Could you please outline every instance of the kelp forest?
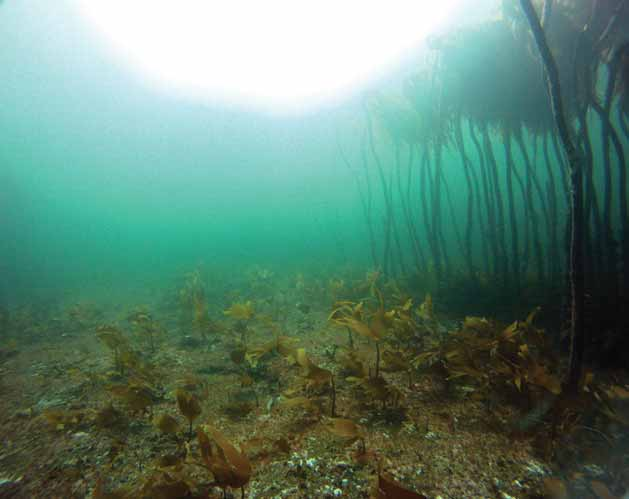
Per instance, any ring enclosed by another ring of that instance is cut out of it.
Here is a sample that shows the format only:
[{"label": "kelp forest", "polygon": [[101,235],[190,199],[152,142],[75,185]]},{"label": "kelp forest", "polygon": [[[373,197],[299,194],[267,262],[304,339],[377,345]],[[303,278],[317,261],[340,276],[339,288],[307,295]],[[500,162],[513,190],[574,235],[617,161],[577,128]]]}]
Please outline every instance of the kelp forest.
[{"label": "kelp forest", "polygon": [[[375,95],[365,105],[365,124],[359,146],[353,151],[339,143],[340,154],[355,178],[360,197],[372,266],[387,276],[417,279],[463,314],[476,310],[511,317],[541,303],[549,305],[548,318],[558,327],[566,326],[569,319],[570,192],[573,188],[568,161],[555,124],[543,66],[526,19],[520,10],[506,1],[502,18],[432,41],[428,70],[411,77],[397,95]],[[601,3],[577,5],[567,2],[548,2],[543,21],[547,39],[557,62],[564,110],[579,155],[582,190],[583,269],[589,332],[593,342],[622,341],[623,318],[614,312],[626,302],[628,277],[626,148],[627,142],[627,48],[622,23],[623,3],[601,7]]]},{"label": "kelp forest", "polygon": [[[51,298],[14,300],[8,279],[0,306],[0,498],[184,499],[200,498],[573,499],[628,499],[629,493],[629,230],[627,164],[629,137],[629,2],[622,0],[503,0],[493,17],[428,37],[426,49],[409,70],[362,96],[349,119],[331,133],[334,175],[328,181],[341,184],[343,200],[340,228],[323,232],[339,258],[284,256],[268,262],[255,251],[245,253],[246,227],[237,225],[211,235],[213,245],[235,232],[238,243],[222,261],[215,250],[196,260],[183,251],[176,273],[164,271],[164,260],[151,260],[155,279],[140,278],[131,264],[120,273],[136,286],[126,293],[114,278],[95,293],[86,285],[73,295],[59,287]],[[71,242],[109,259],[111,251],[88,239]],[[147,254],[154,250],[139,227],[132,240]],[[217,214],[204,208],[206,190],[193,209],[209,219]],[[157,228],[165,233],[186,220],[175,217]],[[279,252],[289,239],[272,236]],[[140,204],[134,198],[122,207],[130,212]],[[63,264],[66,273],[81,261]],[[150,172],[141,181],[153,186]],[[83,203],[74,212],[92,209]]]}]

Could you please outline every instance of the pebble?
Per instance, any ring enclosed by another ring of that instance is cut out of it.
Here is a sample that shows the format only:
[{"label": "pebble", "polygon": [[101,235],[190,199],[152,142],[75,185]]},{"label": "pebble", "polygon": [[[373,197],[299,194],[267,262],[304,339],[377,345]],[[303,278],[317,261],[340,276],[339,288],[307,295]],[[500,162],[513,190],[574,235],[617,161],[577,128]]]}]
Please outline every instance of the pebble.
[{"label": "pebble", "polygon": [[60,399],[52,399],[48,400],[44,399],[40,399],[37,403],[35,407],[39,410],[45,409],[51,407],[60,406],[65,404],[64,400]]},{"label": "pebble", "polygon": [[430,431],[425,434],[424,438],[430,440],[434,440],[438,439],[438,434],[432,431]]},{"label": "pebble", "polygon": [[531,461],[526,465],[526,469],[529,474],[534,475],[543,476],[547,474],[546,470],[538,463],[534,462],[535,461]]},{"label": "pebble", "polygon": [[590,465],[585,465],[584,464],[583,469],[590,477],[597,478],[601,478],[604,474],[605,476],[605,472],[600,466],[592,464],[588,464]]},{"label": "pebble", "polygon": [[325,485],[322,491],[325,496],[341,497],[343,495],[343,491],[339,488],[334,488],[329,485]]},{"label": "pebble", "polygon": [[282,490],[279,495],[274,496],[274,499],[282,499],[288,497],[290,497],[299,492],[299,489],[295,486]]},{"label": "pebble", "polygon": [[16,410],[15,417],[20,418],[28,418],[32,416],[33,415],[33,411],[32,407],[27,409],[22,409],[17,411]]},{"label": "pebble", "polygon": [[17,497],[21,484],[22,477],[15,479],[0,477],[0,497]]}]

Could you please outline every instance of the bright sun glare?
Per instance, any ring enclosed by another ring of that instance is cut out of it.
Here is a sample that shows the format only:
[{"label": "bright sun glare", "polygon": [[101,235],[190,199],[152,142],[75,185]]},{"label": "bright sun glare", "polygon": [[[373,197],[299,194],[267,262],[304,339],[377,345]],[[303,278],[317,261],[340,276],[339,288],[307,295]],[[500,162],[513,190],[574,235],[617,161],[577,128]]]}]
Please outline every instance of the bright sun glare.
[{"label": "bright sun glare", "polygon": [[271,107],[305,107],[337,97],[364,82],[418,44],[431,32],[440,27],[458,0],[423,1],[411,0],[368,1],[362,0],[181,0],[177,2],[158,0],[79,0],[83,12],[108,36],[115,46],[129,61],[145,70],[152,79],[189,95]]}]

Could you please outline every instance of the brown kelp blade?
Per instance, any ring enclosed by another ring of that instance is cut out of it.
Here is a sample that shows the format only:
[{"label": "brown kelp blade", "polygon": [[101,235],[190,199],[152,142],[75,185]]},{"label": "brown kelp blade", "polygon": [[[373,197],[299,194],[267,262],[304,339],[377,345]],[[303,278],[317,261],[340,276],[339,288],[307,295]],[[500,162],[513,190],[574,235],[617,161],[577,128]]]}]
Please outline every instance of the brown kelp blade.
[{"label": "brown kelp blade", "polygon": [[377,485],[372,496],[375,499],[428,499],[425,495],[417,493],[404,487],[392,478],[386,474],[380,473],[378,476]]},{"label": "brown kelp blade", "polygon": [[[251,464],[247,456],[231,444],[219,431],[205,425],[204,429],[198,428],[197,433],[199,445],[204,462],[208,469],[214,476],[216,483],[220,486],[225,487],[240,488],[247,484],[251,476],[252,471]],[[212,449],[214,444],[217,450]]]}]

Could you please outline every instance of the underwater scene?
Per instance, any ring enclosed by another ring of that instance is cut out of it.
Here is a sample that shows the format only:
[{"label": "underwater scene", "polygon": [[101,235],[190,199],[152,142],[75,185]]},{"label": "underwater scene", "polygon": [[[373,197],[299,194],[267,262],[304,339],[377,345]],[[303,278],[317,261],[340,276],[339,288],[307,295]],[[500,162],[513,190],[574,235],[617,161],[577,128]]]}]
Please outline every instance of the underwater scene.
[{"label": "underwater scene", "polygon": [[629,2],[622,0],[469,0],[364,2],[244,1],[5,0],[0,8],[0,498],[185,499],[217,498],[536,499],[629,499]]}]

